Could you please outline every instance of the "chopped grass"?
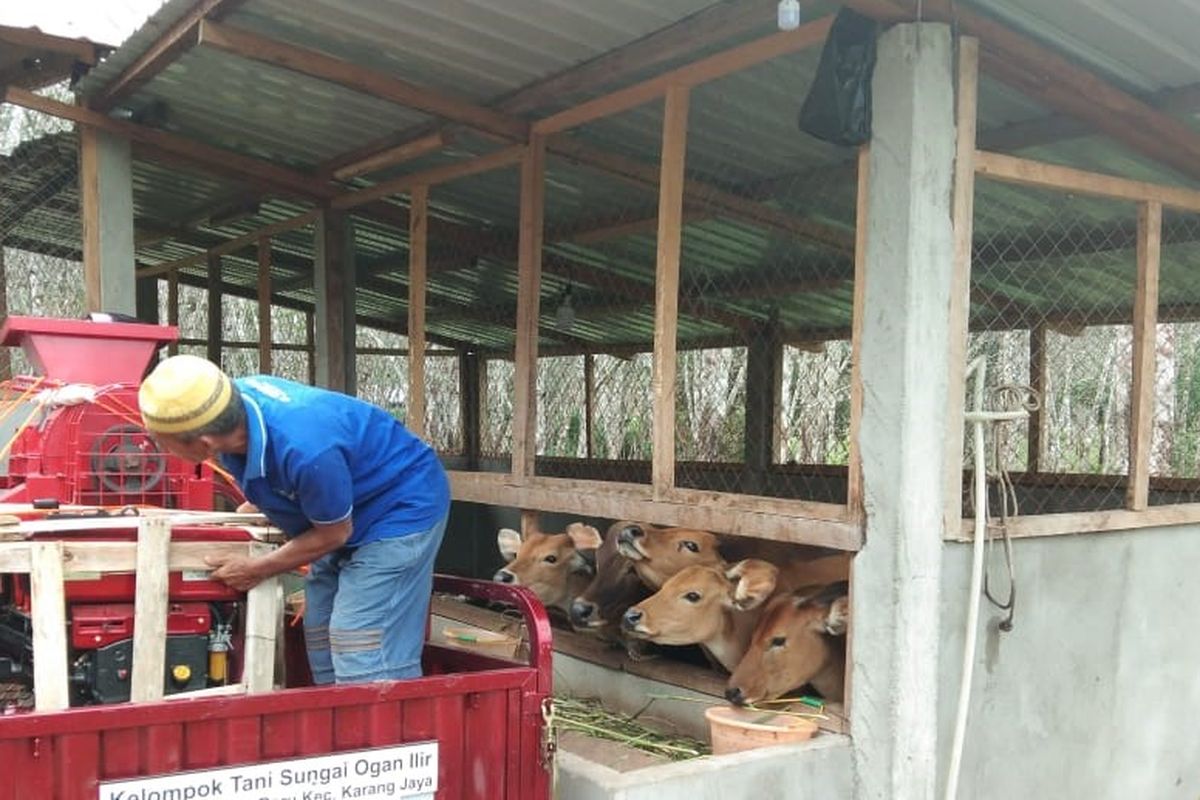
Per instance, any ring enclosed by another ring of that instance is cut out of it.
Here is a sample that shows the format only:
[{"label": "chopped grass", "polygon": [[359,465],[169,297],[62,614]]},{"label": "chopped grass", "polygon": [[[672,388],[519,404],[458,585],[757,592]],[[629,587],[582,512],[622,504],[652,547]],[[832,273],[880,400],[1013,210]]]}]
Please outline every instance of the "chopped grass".
[{"label": "chopped grass", "polygon": [[687,737],[667,735],[646,726],[633,717],[605,710],[598,700],[590,698],[585,699],[560,696],[555,698],[555,723],[558,730],[574,730],[589,736],[617,742],[633,748],[674,760],[683,760],[709,754],[709,745]]}]

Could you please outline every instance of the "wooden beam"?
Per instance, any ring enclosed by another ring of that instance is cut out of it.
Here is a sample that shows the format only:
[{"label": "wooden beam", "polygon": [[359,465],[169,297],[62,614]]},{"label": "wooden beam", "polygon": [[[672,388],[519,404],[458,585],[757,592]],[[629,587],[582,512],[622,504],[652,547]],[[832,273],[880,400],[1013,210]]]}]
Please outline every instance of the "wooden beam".
[{"label": "wooden beam", "polygon": [[[274,679],[277,631],[283,610],[281,577],[274,576],[259,583],[248,592],[247,599],[244,641],[244,658],[242,682],[249,694],[269,692],[275,688]],[[275,548],[260,542],[253,542],[250,546],[252,556],[262,556]]]},{"label": "wooden beam", "polygon": [[[1200,502],[1171,505],[1153,506],[1141,511],[1122,509],[1082,512],[1016,516],[1008,518],[1005,525],[1006,533],[1013,538],[1028,538],[1054,536],[1077,536],[1081,534],[1117,532],[1186,525],[1194,525],[1200,521]],[[962,528],[948,537],[954,541],[972,541],[971,520],[964,520]]]},{"label": "wooden beam", "polygon": [[228,26],[205,21],[200,24],[199,44],[248,59],[270,64],[302,74],[354,89],[362,93],[511,139],[521,140],[527,135],[528,126],[521,121],[463,100],[429,90],[382,72],[371,69],[309,49],[292,45]]},{"label": "wooden beam", "polygon": [[107,111],[157,75],[198,42],[198,24],[206,17],[230,13],[246,0],[199,0],[194,5],[172,24],[136,59],[102,89],[91,101],[90,106],[99,111]]},{"label": "wooden beam", "polygon": [[302,197],[328,199],[336,194],[337,190],[304,174],[275,164],[136,124],[114,119],[98,112],[64,103],[14,87],[8,87],[2,96],[5,102],[114,133],[129,139],[219,170],[237,170],[247,178],[251,177],[270,184],[285,193]]},{"label": "wooden beam", "polygon": [[380,183],[373,186],[338,196],[330,204],[333,209],[349,209],[393,195],[406,193],[418,186],[431,186],[481,173],[514,165],[521,161],[524,151],[524,146],[511,146],[463,161],[433,168]]},{"label": "wooden beam", "polygon": [[1030,387],[1038,401],[1038,406],[1029,412],[1027,437],[1027,471],[1038,472],[1042,470],[1048,441],[1048,418],[1044,412],[1046,407],[1045,396],[1048,380],[1047,346],[1048,328],[1043,324],[1039,324],[1030,331],[1029,350],[1029,365]]},{"label": "wooden beam", "polygon": [[1161,245],[1162,206],[1154,202],[1139,204],[1138,223],[1137,274],[1133,329],[1132,405],[1129,437],[1130,469],[1125,507],[1140,512],[1148,507],[1151,453],[1156,403],[1156,365],[1157,315]]},{"label": "wooden beam", "polygon": [[[925,18],[951,22],[960,33],[976,37],[981,41],[981,64],[985,73],[1017,89],[1041,105],[1080,120],[1132,150],[1176,169],[1186,176],[1200,179],[1200,134],[1187,125],[1106,81],[1092,72],[1025,35],[956,3],[952,10],[926,9]],[[844,0],[846,5],[870,16],[889,21],[914,18],[919,5],[913,0]]]},{"label": "wooden beam", "polygon": [[452,497],[460,501],[615,519],[634,519],[658,525],[682,526],[721,531],[728,534],[829,547],[844,550],[858,550],[862,545],[862,524],[850,518],[844,505],[674,488],[665,498],[654,498],[651,485],[535,476],[518,485],[505,473],[449,471]]},{"label": "wooden beam", "polygon": [[136,559],[135,616],[136,622],[133,635],[131,690],[130,700],[135,703],[161,699],[164,693],[166,662],[168,595],[168,573],[167,564],[171,542],[171,520],[165,517],[144,517],[138,520]]},{"label": "wooden beam", "polygon": [[206,355],[208,359],[218,365],[222,365],[221,341],[223,340],[223,294],[221,290],[223,285],[221,255],[209,255],[207,263],[207,340]]},{"label": "wooden beam", "polygon": [[587,352],[584,356],[584,380],[585,400],[584,417],[585,427],[584,431],[585,437],[585,456],[588,460],[594,457],[594,418],[595,404],[594,400],[595,388],[595,355]]},{"label": "wooden beam", "polygon": [[29,28],[0,25],[0,42],[32,50],[41,50],[68,55],[74,59],[87,65],[94,65],[98,59],[97,51],[112,50],[111,46],[82,39],[70,38],[44,33],[34,28]]},{"label": "wooden beam", "polygon": [[[695,179],[687,179],[684,184],[685,200],[691,206],[711,209],[719,214],[756,226],[803,238],[848,255],[853,252],[853,235],[839,228],[776,209],[759,201],[744,197]],[[647,188],[658,188],[658,174],[654,167],[634,159],[600,150],[559,133],[548,141],[547,148],[550,153]]]},{"label": "wooden beam", "polygon": [[661,154],[661,169],[655,289],[656,293],[652,388],[653,398],[653,414],[652,485],[655,498],[662,498],[675,487],[676,424],[676,355],[683,200],[690,89],[682,86],[672,86],[667,91],[665,99]]},{"label": "wooden beam", "polygon": [[260,236],[258,240],[258,285],[258,335],[259,373],[270,374],[272,370],[272,346],[273,340],[271,310],[271,275],[272,257],[270,236]]},{"label": "wooden beam", "polygon": [[321,214],[319,209],[312,210],[231,239],[204,252],[148,267],[142,267],[137,270],[137,277],[148,277],[165,274],[194,266],[210,257],[230,254],[256,245],[262,237],[272,237],[280,233],[314,224]]},{"label": "wooden beam", "polygon": [[1071,191],[1089,195],[1141,202],[1153,202],[1187,211],[1200,212],[1200,191],[1126,179],[1018,157],[978,150],[975,155],[975,166],[977,174],[993,179],[1016,184]]},{"label": "wooden beam", "polygon": [[428,186],[418,186],[411,191],[409,206],[409,271],[408,340],[411,353],[409,357],[409,386],[405,426],[417,436],[424,439],[426,433],[425,336],[426,292],[426,270],[428,235]]},{"label": "wooden beam", "polygon": [[[7,288],[8,283],[7,266],[5,262],[5,247],[3,230],[0,230],[0,318],[6,319],[8,315]],[[12,349],[4,346],[0,351],[0,380],[7,380],[13,377],[12,368]]]},{"label": "wooden beam", "polygon": [[400,164],[443,149],[453,141],[452,135],[445,131],[438,131],[426,136],[385,149],[370,156],[332,170],[329,174],[335,179],[344,180],[396,166]]},{"label": "wooden beam", "polygon": [[[167,302],[168,325],[179,329],[179,271],[170,271],[168,275],[168,293]],[[178,355],[179,345],[175,342],[168,344],[168,355]]]},{"label": "wooden beam", "polygon": [[69,684],[67,626],[63,569],[64,542],[31,543],[29,551],[30,568],[32,645],[35,656],[33,668],[35,707],[38,712],[58,711],[69,708]]},{"label": "wooden beam", "polygon": [[956,530],[962,517],[962,462],[964,450],[964,394],[970,310],[975,186],[975,163],[978,98],[979,41],[969,36],[958,38],[956,73],[956,101],[955,116],[956,144],[953,183],[952,218],[954,241],[954,259],[951,277],[949,316],[948,384],[950,388],[944,423],[944,531]]},{"label": "wooden beam", "polygon": [[100,167],[99,138],[97,129],[85,126],[79,130],[79,185],[84,283],[85,308],[90,311],[102,311],[102,255],[100,218],[101,208],[100,195],[101,191],[99,172]]},{"label": "wooden beam", "polygon": [[623,112],[664,96],[671,87],[691,88],[778,57],[809,48],[825,40],[832,24],[833,16],[826,16],[789,31],[783,31],[738,46],[564,110],[535,122],[532,129],[537,133],[548,135],[571,129],[595,120]]},{"label": "wooden beam", "polygon": [[854,276],[851,319],[851,354],[849,443],[847,463],[847,509],[857,517],[863,514],[863,484],[861,446],[859,439],[862,420],[864,395],[861,372],[861,358],[863,327],[865,317],[866,259],[869,198],[869,146],[861,146],[858,151],[856,196]]},{"label": "wooden beam", "polygon": [[536,453],[538,328],[541,282],[545,189],[545,139],[539,136],[531,136],[521,171],[518,275],[518,309],[515,346],[514,405],[512,432],[512,480],[519,484],[534,476]]}]

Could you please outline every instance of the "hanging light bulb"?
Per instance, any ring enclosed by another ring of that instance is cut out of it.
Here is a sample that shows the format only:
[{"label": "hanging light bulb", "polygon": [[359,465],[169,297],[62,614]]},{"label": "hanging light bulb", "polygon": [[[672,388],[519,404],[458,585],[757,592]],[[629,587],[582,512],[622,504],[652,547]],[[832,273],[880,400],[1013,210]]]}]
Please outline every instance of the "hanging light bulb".
[{"label": "hanging light bulb", "polygon": [[576,319],[576,312],[571,303],[571,287],[569,284],[564,291],[562,298],[555,314],[556,326],[561,330],[567,331],[571,329],[575,323]]},{"label": "hanging light bulb", "polygon": [[799,0],[780,0],[777,11],[777,22],[780,30],[793,30],[799,27],[801,16],[801,9]]}]

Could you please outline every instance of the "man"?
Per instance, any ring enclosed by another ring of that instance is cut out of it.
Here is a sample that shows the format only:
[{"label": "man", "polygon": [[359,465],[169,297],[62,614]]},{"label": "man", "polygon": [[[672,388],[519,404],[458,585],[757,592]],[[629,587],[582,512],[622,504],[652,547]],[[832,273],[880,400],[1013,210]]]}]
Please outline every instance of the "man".
[{"label": "man", "polygon": [[140,387],[139,402],[144,424],[167,451],[198,464],[214,455],[235,478],[247,499],[288,536],[288,542],[265,557],[212,559],[213,578],[244,591],[268,577],[311,563],[306,585],[305,635],[314,681],[320,684],[418,677],[432,582],[433,563],[445,530],[449,506],[449,483],[435,452],[382,409],[352,397],[268,376],[231,379],[216,365],[197,356],[179,355],[163,360]]}]

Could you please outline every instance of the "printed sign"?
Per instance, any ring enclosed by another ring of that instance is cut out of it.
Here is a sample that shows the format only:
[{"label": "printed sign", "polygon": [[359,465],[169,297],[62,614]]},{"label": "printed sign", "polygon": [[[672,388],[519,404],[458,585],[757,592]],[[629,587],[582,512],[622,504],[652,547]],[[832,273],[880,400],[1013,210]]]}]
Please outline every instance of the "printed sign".
[{"label": "printed sign", "polygon": [[437,741],[338,753],[330,755],[190,772],[145,778],[102,782],[97,800],[289,800],[344,800],[358,798],[414,798],[432,800],[437,789],[438,749]]}]

